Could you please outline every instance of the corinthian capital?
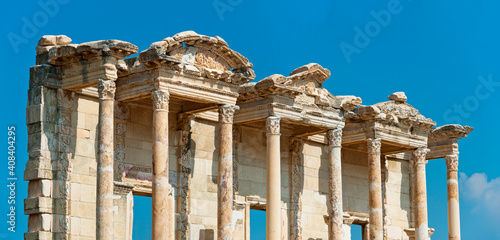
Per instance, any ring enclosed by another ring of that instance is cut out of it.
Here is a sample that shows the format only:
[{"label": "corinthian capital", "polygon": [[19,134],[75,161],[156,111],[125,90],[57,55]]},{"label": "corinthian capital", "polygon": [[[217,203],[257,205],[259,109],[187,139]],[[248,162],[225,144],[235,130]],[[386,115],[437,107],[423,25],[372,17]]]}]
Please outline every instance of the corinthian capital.
[{"label": "corinthian capital", "polygon": [[430,151],[430,149],[426,148],[417,148],[413,153],[413,160],[415,164],[417,164],[421,163],[425,164],[427,163],[426,156]]},{"label": "corinthian capital", "polygon": [[447,164],[447,170],[450,171],[458,171],[458,155],[453,154],[449,154],[445,156],[446,166]]},{"label": "corinthian capital", "polygon": [[381,150],[381,139],[377,138],[375,139],[369,138],[368,141],[368,153],[380,154]]},{"label": "corinthian capital", "polygon": [[169,104],[169,100],[170,94],[166,91],[158,90],[154,90],[156,91],[152,91],[152,95],[153,103],[154,110],[168,110]]},{"label": "corinthian capital", "polygon": [[336,128],[338,129],[332,129],[327,131],[326,135],[328,142],[328,146],[341,146],[342,138],[342,129],[340,128]]},{"label": "corinthian capital", "polygon": [[231,105],[227,104],[228,105],[224,105],[219,108],[219,122],[222,123],[233,123],[233,119],[235,111],[235,110],[239,110],[239,107],[235,105]]},{"label": "corinthian capital", "polygon": [[106,80],[100,79],[99,78],[97,87],[98,89],[99,98],[103,100],[110,100],[114,99],[115,95],[116,87],[114,81],[110,80]]},{"label": "corinthian capital", "polygon": [[280,134],[280,117],[268,117],[267,120],[266,124],[267,130],[267,134]]}]

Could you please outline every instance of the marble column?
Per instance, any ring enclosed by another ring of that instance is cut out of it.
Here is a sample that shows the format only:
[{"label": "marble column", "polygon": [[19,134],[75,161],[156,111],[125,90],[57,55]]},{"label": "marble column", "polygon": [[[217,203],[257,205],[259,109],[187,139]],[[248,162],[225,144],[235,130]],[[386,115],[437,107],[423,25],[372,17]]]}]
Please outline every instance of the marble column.
[{"label": "marble column", "polygon": [[374,139],[370,138],[368,141],[368,163],[369,197],[369,224],[370,239],[375,240],[383,240],[383,223],[382,200],[381,175],[381,139]]},{"label": "marble column", "polygon": [[168,210],[169,208],[169,182],[168,178],[169,174],[169,166],[168,168],[169,154],[168,139],[169,133],[168,129],[169,93],[163,90],[156,90],[152,92],[153,106],[153,156],[152,197],[152,240],[165,240],[169,238],[169,220],[170,214]]},{"label": "marble column", "polygon": [[430,150],[426,148],[418,148],[413,152],[414,170],[414,194],[415,200],[414,204],[415,218],[415,240],[425,240],[429,239],[428,227],[427,206],[426,183],[426,176],[425,165],[427,162],[426,155]]},{"label": "marble column", "polygon": [[114,99],[116,87],[114,82],[110,80],[103,80],[99,79],[98,84],[99,103],[98,134],[97,175],[96,208],[96,240],[112,240],[114,232],[113,229],[113,193],[114,151],[114,146],[113,142],[114,138]]},{"label": "marble column", "polygon": [[267,118],[266,128],[267,126],[267,165],[266,200],[266,228],[267,226],[266,237],[267,240],[281,240],[281,184],[280,180],[281,176],[280,165],[281,165],[280,148],[280,118],[272,116]]},{"label": "marble column", "polygon": [[460,222],[459,203],[458,180],[457,172],[458,170],[458,155],[446,155],[445,157],[447,168],[447,178],[448,212],[448,230],[449,240],[460,240]]},{"label": "marble column", "polygon": [[235,110],[239,109],[239,107],[234,105],[223,105],[219,110],[219,118],[218,151],[218,181],[217,179],[218,189],[217,195],[218,199],[217,211],[218,213],[217,218],[218,240],[229,240],[233,239],[232,220],[233,198],[233,156],[232,152],[233,144],[233,118]]},{"label": "marble column", "polygon": [[328,186],[329,184],[328,207],[329,216],[328,227],[328,235],[329,240],[343,240],[343,219],[342,186],[341,156],[342,129],[334,129],[328,131],[326,135],[328,140],[328,173],[329,179]]}]

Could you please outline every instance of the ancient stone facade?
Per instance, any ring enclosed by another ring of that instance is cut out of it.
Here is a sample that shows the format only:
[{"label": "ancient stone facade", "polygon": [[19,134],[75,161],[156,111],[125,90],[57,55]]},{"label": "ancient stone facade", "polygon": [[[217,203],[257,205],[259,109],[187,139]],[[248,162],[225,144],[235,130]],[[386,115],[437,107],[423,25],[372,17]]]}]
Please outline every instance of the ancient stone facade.
[{"label": "ancient stone facade", "polygon": [[352,224],[362,226],[364,239],[430,239],[433,229],[428,227],[425,167],[428,160],[445,158],[447,167],[448,185],[449,239],[460,239],[459,205],[457,180],[458,152],[457,141],[471,132],[473,128],[454,125],[438,126],[406,102],[406,95],[400,92],[389,95],[389,101],[363,107],[358,96],[334,96],[321,85],[330,77],[330,71],[317,64],[308,64],[296,69],[288,76],[275,74],[256,82],[251,62],[231,49],[222,38],[203,36],[189,30],[155,43],[135,57],[128,57],[138,52],[138,47],[126,42],[111,39],[73,45],[67,36],[45,36],[38,42],[36,64],[30,70],[27,113],[27,123],[29,138],[29,156],[24,177],[29,182],[28,197],[25,201],[25,214],[29,215],[26,239],[117,239],[130,240],[132,236],[134,195],[151,196],[152,205],[152,240],[189,239],[250,240],[250,209],[266,210],[267,240],[350,239]]}]

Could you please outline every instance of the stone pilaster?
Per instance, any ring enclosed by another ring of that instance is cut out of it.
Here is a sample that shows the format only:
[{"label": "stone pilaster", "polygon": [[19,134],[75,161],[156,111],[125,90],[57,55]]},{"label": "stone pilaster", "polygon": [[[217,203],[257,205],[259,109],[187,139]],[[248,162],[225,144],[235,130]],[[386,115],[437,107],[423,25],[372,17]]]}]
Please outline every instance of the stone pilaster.
[{"label": "stone pilaster", "polygon": [[168,178],[169,174],[168,159],[169,159],[168,154],[169,150],[168,139],[169,133],[168,128],[169,92],[162,90],[156,90],[152,92],[153,106],[153,160],[152,193],[152,240],[165,240],[169,238],[169,221],[170,213],[168,212],[169,206],[169,191],[170,187]]},{"label": "stone pilaster", "polygon": [[427,208],[426,183],[425,165],[427,162],[426,155],[430,150],[426,148],[418,148],[413,152],[414,170],[414,188],[415,204],[414,208],[415,214],[415,240],[425,240],[429,239]]},{"label": "stone pilaster", "polygon": [[368,167],[369,189],[369,207],[370,239],[375,240],[383,240],[383,224],[382,201],[381,176],[381,139],[371,139],[371,137],[368,141]]},{"label": "stone pilaster", "polygon": [[266,240],[281,240],[281,180],[280,182],[281,175],[280,168],[281,164],[280,149],[280,118],[272,116],[267,118],[266,126],[267,130],[267,163],[266,200],[267,207],[266,210]]},{"label": "stone pilaster", "polygon": [[351,225],[353,224],[354,220],[353,218],[344,218],[343,223],[342,230],[343,228],[343,236],[342,240],[351,240]]},{"label": "stone pilaster", "polygon": [[114,155],[114,97],[116,88],[114,82],[110,80],[98,80],[99,106],[98,143],[97,175],[96,230],[97,240],[113,240],[113,203]]},{"label": "stone pilaster", "polygon": [[341,156],[342,129],[334,129],[328,131],[326,135],[328,140],[328,169],[329,181],[328,210],[329,211],[328,232],[329,240],[343,240],[343,230],[342,232],[343,219],[342,186]]},{"label": "stone pilaster", "polygon": [[301,201],[303,186],[303,154],[302,154],[304,142],[302,139],[296,138],[292,138],[290,142],[290,157],[291,161],[290,188],[290,225],[291,229],[290,230],[291,240],[302,240],[302,201]]},{"label": "stone pilaster", "polygon": [[239,107],[234,105],[225,105],[219,108],[219,120],[220,128],[219,126],[218,157],[218,176],[217,180],[218,190],[217,195],[218,199],[217,216],[218,240],[232,240],[233,238],[232,218],[233,202],[233,163],[232,159],[233,155],[232,153],[233,143],[233,119],[235,110],[239,109]]},{"label": "stone pilaster", "polygon": [[460,240],[460,222],[459,203],[458,180],[457,172],[458,170],[458,155],[446,155],[445,157],[447,168],[447,184],[448,206],[448,230],[449,240]]},{"label": "stone pilaster", "polygon": [[191,133],[192,122],[196,116],[192,115],[188,115],[182,112],[178,117],[177,122],[179,135],[178,154],[178,190],[177,203],[179,215],[179,220],[177,230],[177,239],[181,240],[185,240],[189,239],[190,223],[189,217],[190,207],[190,189],[192,169],[192,163],[191,159],[192,154],[191,147],[192,147],[191,140]]}]

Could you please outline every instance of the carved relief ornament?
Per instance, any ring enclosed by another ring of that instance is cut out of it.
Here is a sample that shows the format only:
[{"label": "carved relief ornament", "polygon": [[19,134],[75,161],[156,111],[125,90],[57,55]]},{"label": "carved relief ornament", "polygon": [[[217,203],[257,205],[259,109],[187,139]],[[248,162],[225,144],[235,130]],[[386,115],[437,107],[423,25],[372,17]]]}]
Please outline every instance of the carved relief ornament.
[{"label": "carved relief ornament", "polygon": [[450,154],[445,156],[446,166],[447,164],[447,170],[450,171],[458,171],[458,155],[452,154]]},{"label": "carved relief ornament", "polygon": [[170,94],[166,91],[158,90],[154,90],[156,91],[152,91],[152,95],[153,103],[154,110],[168,110]]},{"label": "carved relief ornament", "polygon": [[341,146],[342,138],[342,129],[338,128],[336,129],[334,129],[328,130],[326,135],[327,137],[328,142],[328,146]]},{"label": "carved relief ornament", "polygon": [[239,107],[235,105],[224,105],[219,108],[219,121],[222,123],[233,123],[234,112],[237,110],[239,110]]},{"label": "carved relief ornament", "polygon": [[430,149],[426,148],[417,148],[413,153],[413,159],[415,164],[425,164],[427,163],[426,156],[430,151]]},{"label": "carved relief ornament", "polygon": [[114,99],[116,89],[115,82],[111,80],[106,80],[100,79],[99,78],[97,87],[99,95],[99,98],[103,100],[110,100]]},{"label": "carved relief ornament", "polygon": [[267,133],[270,134],[280,134],[280,117],[268,117],[267,120],[266,125],[267,129]]},{"label": "carved relief ornament", "polygon": [[381,139],[375,139],[369,138],[368,141],[368,153],[380,154],[381,150]]}]

